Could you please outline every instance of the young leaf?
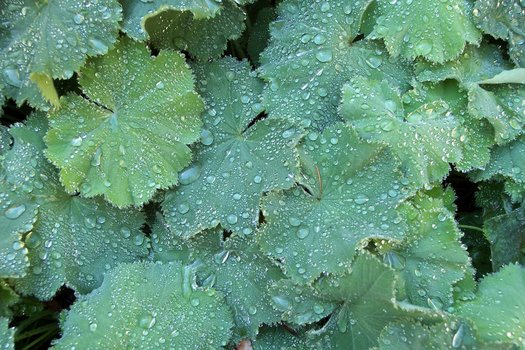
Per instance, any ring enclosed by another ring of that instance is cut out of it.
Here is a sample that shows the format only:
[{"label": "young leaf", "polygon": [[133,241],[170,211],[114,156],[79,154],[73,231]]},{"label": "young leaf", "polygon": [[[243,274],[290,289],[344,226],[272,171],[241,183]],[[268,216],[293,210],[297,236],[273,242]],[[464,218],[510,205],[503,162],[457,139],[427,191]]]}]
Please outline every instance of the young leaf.
[{"label": "young leaf", "polygon": [[287,275],[300,283],[311,282],[323,272],[336,273],[347,271],[357,246],[368,239],[377,238],[400,240],[406,228],[398,216],[396,210],[397,205],[408,196],[407,183],[399,171],[398,160],[382,145],[360,141],[355,133],[346,125],[337,125],[325,130],[322,134],[310,133],[300,148],[301,161],[304,175],[298,179],[300,185],[283,192],[272,192],[263,198],[262,207],[266,222],[258,234],[258,240],[263,250],[273,257],[281,260]]},{"label": "young leaf", "polygon": [[262,109],[260,102],[262,84],[252,73],[247,62],[239,62],[231,58],[226,58],[209,64],[194,65],[199,91],[206,101],[207,111],[204,115],[204,129],[201,134],[201,143],[197,146],[193,164],[181,173],[179,179],[180,185],[166,194],[163,209],[167,222],[173,232],[185,238],[196,235],[199,231],[220,225],[224,228],[234,232],[248,234],[253,232],[258,222],[259,212],[259,204],[262,193],[275,189],[284,189],[292,187],[298,161],[295,146],[302,134],[301,130],[290,121],[276,118],[253,122]]},{"label": "young leaf", "polygon": [[22,294],[29,294],[43,300],[50,299],[64,283],[82,293],[86,293],[100,285],[105,271],[120,262],[133,261],[147,254],[147,240],[140,229],[144,221],[142,212],[127,210],[119,210],[101,199],[87,199],[67,194],[59,182],[57,171],[45,158],[43,154],[44,143],[42,139],[47,130],[47,119],[41,115],[33,115],[26,124],[16,124],[9,130],[14,139],[14,147],[5,155],[4,166],[7,172],[7,180],[25,200],[18,205],[24,205],[28,212],[38,204],[38,215],[31,231],[24,239],[30,264],[29,275],[12,281]]},{"label": "young leaf", "polygon": [[422,0],[397,1],[389,0],[378,0],[378,11],[380,15],[377,20],[374,30],[370,35],[371,38],[383,38],[390,54],[395,57],[400,56],[411,61],[417,57],[423,57],[432,62],[440,63],[454,59],[462,53],[466,43],[478,44],[481,39],[481,35],[469,18],[469,4],[464,0],[433,1],[429,2]]},{"label": "young leaf", "polygon": [[142,349],[218,349],[227,344],[229,340],[233,323],[230,308],[224,303],[222,295],[212,289],[205,290],[192,288],[191,282],[188,278],[188,267],[182,266],[180,262],[166,264],[147,262],[128,264],[121,264],[109,272],[100,288],[85,296],[81,296],[68,312],[63,327],[63,335],[55,344],[56,349],[85,348],[124,349],[130,347],[138,347]]},{"label": "young leaf", "polygon": [[343,86],[343,96],[340,110],[342,115],[357,131],[362,138],[388,144],[396,155],[401,159],[404,172],[409,179],[420,186],[428,185],[436,181],[440,181],[449,173],[449,163],[459,162],[462,156],[455,135],[457,122],[453,116],[448,113],[447,106],[439,101],[420,107],[406,116],[399,92],[386,81],[377,81],[362,77],[356,77]]},{"label": "young leaf", "polygon": [[261,76],[269,82],[265,90],[264,101],[270,115],[287,116],[297,120],[305,120],[305,124],[319,130],[341,119],[337,115],[337,106],[339,105],[342,85],[354,75],[359,74],[379,79],[386,79],[406,90],[410,79],[410,70],[405,64],[389,58],[383,47],[379,44],[367,42],[352,43],[358,35],[363,14],[371,0],[362,0],[350,2],[318,2],[307,0],[285,0],[278,6],[278,18],[270,25],[271,39],[269,45],[260,57],[261,65],[260,70]]},{"label": "young leaf", "polygon": [[222,240],[223,230],[215,230],[209,233],[202,234],[188,240],[184,240],[170,232],[161,220],[157,220],[153,230],[152,246],[155,260],[164,261],[180,260],[187,264],[198,262],[203,265],[198,267],[197,278],[197,283],[214,288],[224,294],[227,303],[233,311],[235,326],[233,330],[235,340],[249,338],[253,339],[258,332],[259,326],[263,324],[273,324],[280,321],[280,313],[272,308],[269,290],[270,286],[284,277],[280,269],[267,257],[263,254],[255,243],[253,237],[232,236],[224,241]]},{"label": "young leaf", "polygon": [[507,40],[509,44],[509,54],[513,62],[518,66],[525,67],[525,5],[522,1],[516,0],[476,0],[473,11],[475,21],[480,29],[496,38]]},{"label": "young leaf", "polygon": [[177,173],[191,161],[191,152],[187,145],[198,138],[201,122],[199,116],[203,108],[203,103],[195,91],[193,77],[180,53],[163,51],[156,57],[152,57],[143,44],[124,38],[107,55],[89,61],[87,66],[82,70],[79,82],[86,97],[74,94],[61,98],[62,108],[49,114],[50,129],[45,139],[48,146],[46,155],[60,170],[60,177],[68,192],[79,191],[83,196],[90,197],[101,195],[117,207],[138,206],[148,201],[158,188],[167,188],[177,182]]},{"label": "young leaf", "polygon": [[0,7],[0,76],[0,83],[4,84],[6,96],[14,98],[19,106],[26,100],[33,106],[42,109],[48,109],[49,106],[39,91],[38,85],[31,80],[32,73],[37,73],[50,79],[68,79],[83,65],[87,57],[103,54],[115,43],[121,17],[121,7],[116,0],[85,1],[65,0],[41,1],[8,0],[0,0]]},{"label": "young leaf", "polygon": [[245,15],[243,10],[237,5],[238,1],[226,0],[222,1],[216,0],[203,1],[199,0],[186,0],[182,1],[166,0],[136,1],[132,0],[123,0],[123,6],[124,14],[123,29],[129,36],[137,40],[143,40],[150,39],[156,47],[190,51],[191,55],[204,60],[211,57],[218,57],[225,51],[227,40],[239,38],[244,28]]},{"label": "young leaf", "polygon": [[496,342],[511,342],[521,347],[524,347],[525,331],[525,305],[523,301],[523,295],[525,295],[525,269],[519,265],[507,265],[498,272],[494,274],[484,277],[479,284],[477,295],[475,300],[458,305],[456,314],[462,317],[466,317],[472,321],[479,337],[487,341]]},{"label": "young leaf", "polygon": [[445,208],[442,199],[434,198],[420,192],[416,197],[402,207],[402,211],[408,219],[408,233],[400,244],[381,249],[383,261],[392,267],[400,275],[403,282],[402,292],[411,304],[437,309],[445,309],[453,304],[452,291],[453,285],[464,277],[470,265],[468,254],[460,242],[461,234],[454,219],[454,214]]}]

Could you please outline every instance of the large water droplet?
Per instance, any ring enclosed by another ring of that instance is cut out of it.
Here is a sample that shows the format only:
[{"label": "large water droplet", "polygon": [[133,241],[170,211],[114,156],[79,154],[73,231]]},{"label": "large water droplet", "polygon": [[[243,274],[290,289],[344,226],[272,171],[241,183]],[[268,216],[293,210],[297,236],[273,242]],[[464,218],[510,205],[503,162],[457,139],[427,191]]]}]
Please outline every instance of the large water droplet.
[{"label": "large water droplet", "polygon": [[180,173],[179,178],[180,184],[185,185],[192,183],[198,179],[200,175],[201,171],[201,170],[200,166],[196,165],[194,165],[190,167],[185,169],[184,171]]},{"label": "large water droplet", "polygon": [[21,205],[12,206],[7,209],[4,214],[6,218],[11,219],[13,220],[18,218],[25,212],[26,208],[27,207],[23,204],[19,204]]},{"label": "large water droplet", "polygon": [[331,50],[329,49],[324,49],[317,51],[317,53],[315,55],[316,59],[320,62],[324,63],[329,62],[332,60],[333,55]]}]

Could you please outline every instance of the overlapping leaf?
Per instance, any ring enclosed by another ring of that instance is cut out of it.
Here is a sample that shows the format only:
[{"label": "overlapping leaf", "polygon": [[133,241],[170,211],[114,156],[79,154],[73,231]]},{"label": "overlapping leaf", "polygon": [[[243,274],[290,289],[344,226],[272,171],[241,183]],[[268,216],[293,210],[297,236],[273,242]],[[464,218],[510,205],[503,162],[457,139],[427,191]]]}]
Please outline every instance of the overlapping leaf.
[{"label": "overlapping leaf", "polygon": [[120,207],[143,204],[152,197],[156,189],[169,187],[177,182],[177,173],[190,162],[191,152],[187,145],[198,138],[201,122],[199,116],[204,105],[195,91],[193,77],[182,56],[175,52],[162,51],[157,57],[151,57],[145,46],[124,38],[106,56],[90,61],[81,73],[80,84],[85,95],[70,94],[61,99],[62,108],[50,114],[50,129],[46,137],[47,148],[46,155],[60,170],[60,177],[68,192],[78,191],[84,196],[104,195],[111,203]]},{"label": "overlapping leaf", "polygon": [[189,278],[188,267],[183,267],[179,261],[167,264],[145,262],[130,264],[121,264],[109,273],[101,287],[90,294],[80,298],[81,300],[73,305],[63,324],[63,335],[55,344],[56,349],[85,348],[124,349],[130,347],[139,347],[143,349],[219,349],[228,343],[233,323],[231,313],[224,301],[222,295],[212,289],[204,290],[198,288],[194,289]]},{"label": "overlapping leaf", "polygon": [[281,315],[271,305],[270,295],[268,290],[271,285],[284,277],[280,269],[263,254],[256,245],[253,238],[245,238],[241,236],[235,236],[222,241],[223,230],[215,230],[209,233],[203,234],[189,240],[183,240],[170,232],[161,221],[157,221],[153,231],[153,250],[155,259],[161,261],[181,260],[183,263],[200,265],[197,270],[197,283],[207,286],[211,286],[225,295],[226,302],[232,309],[235,322],[234,335],[235,339],[254,338],[260,325],[278,323]]},{"label": "overlapping leaf", "polygon": [[481,35],[471,21],[469,14],[469,3],[464,0],[452,0],[427,2],[420,0],[397,1],[387,0],[379,0],[377,6],[379,15],[374,30],[370,35],[371,38],[383,38],[390,54],[395,57],[399,56],[411,60],[420,56],[432,62],[437,62],[441,63],[456,58],[463,50],[467,43],[479,43]]},{"label": "overlapping leaf", "polygon": [[259,203],[262,193],[275,189],[291,188],[298,163],[295,146],[302,134],[301,130],[290,121],[276,118],[253,122],[261,111],[260,96],[262,84],[251,72],[247,62],[238,62],[230,57],[210,64],[194,66],[198,81],[199,91],[207,103],[207,108],[204,118],[204,129],[201,134],[201,143],[196,147],[194,163],[180,174],[180,186],[167,193],[163,208],[167,222],[173,232],[184,237],[191,237],[203,229],[212,228],[220,224],[224,229],[246,234],[253,232],[258,221],[259,211]]},{"label": "overlapping leaf", "polygon": [[186,50],[198,58],[203,59],[220,56],[226,48],[227,40],[239,38],[244,28],[245,13],[238,5],[239,1],[223,0],[225,1],[213,0],[206,1],[200,0],[186,0],[182,1],[166,0],[139,1],[124,0],[123,5],[124,12],[123,29],[130,37],[139,40],[150,39],[156,47],[165,48],[174,48],[180,50]]},{"label": "overlapping leaf", "polygon": [[12,317],[12,312],[11,307],[21,300],[19,296],[6,281],[0,279],[0,317],[8,317],[8,318]]},{"label": "overlapping leaf", "polygon": [[51,79],[68,79],[84,64],[87,57],[103,54],[115,43],[118,30],[118,23],[121,18],[121,7],[116,0],[83,1],[67,0],[39,1],[19,0],[1,0],[0,5],[0,83],[4,85],[5,96],[14,98],[20,106],[26,100],[33,106],[47,110],[49,106],[39,90],[37,85],[52,95],[56,104],[57,98]]},{"label": "overlapping leaf", "polygon": [[398,245],[382,248],[383,261],[392,267],[401,278],[400,297],[405,298],[412,304],[436,309],[445,309],[453,304],[452,291],[453,285],[464,277],[470,265],[468,255],[465,248],[460,243],[461,234],[454,220],[454,214],[445,208],[442,198],[433,198],[423,193],[419,193],[411,202],[404,205],[403,211],[408,219],[409,231],[404,240]]},{"label": "overlapping leaf", "polygon": [[430,65],[421,61],[415,68],[420,81],[438,82],[448,79],[453,79],[459,82],[460,87],[468,91],[468,112],[475,118],[488,120],[493,126],[495,133],[495,139],[498,144],[503,144],[512,140],[522,133],[525,122],[525,107],[521,102],[525,96],[525,86],[516,82],[525,83],[525,79],[514,79],[519,72],[513,71],[505,72],[512,67],[503,58],[500,51],[493,45],[483,43],[480,48],[470,47],[457,60],[440,65]]},{"label": "overlapping leaf", "polygon": [[379,141],[388,144],[396,155],[402,160],[403,169],[408,179],[421,186],[442,180],[449,173],[449,163],[459,162],[462,156],[455,135],[458,121],[446,110],[448,106],[439,101],[425,105],[406,115],[399,92],[386,81],[377,81],[362,77],[356,77],[343,87],[343,98],[341,108],[341,114],[358,132],[360,136],[367,140]]},{"label": "overlapping leaf", "polygon": [[281,260],[287,276],[302,283],[313,281],[321,272],[343,272],[348,268],[358,245],[370,238],[384,238],[401,240],[405,228],[395,209],[400,202],[407,197],[409,190],[405,187],[409,183],[404,180],[395,157],[382,145],[360,141],[355,133],[346,125],[336,125],[319,134],[312,131],[300,148],[303,176],[298,179],[299,185],[285,192],[272,192],[263,199],[262,206],[266,222],[258,234],[259,242],[263,250],[273,257]]},{"label": "overlapping leaf", "polygon": [[525,272],[524,268],[518,265],[509,265],[501,269],[498,273],[484,277],[479,284],[476,299],[459,305],[457,309],[457,314],[472,320],[479,337],[487,341],[502,342],[512,342],[520,347],[524,347],[525,331],[525,302],[523,298],[525,294]]},{"label": "overlapping leaf", "polygon": [[290,350],[304,350],[309,349],[308,342],[304,337],[297,336],[286,330],[281,327],[274,327],[272,328],[263,328],[257,338],[252,344],[254,350],[281,350],[285,349]]},{"label": "overlapping leaf", "polygon": [[474,5],[473,13],[475,21],[480,29],[496,38],[507,40],[509,44],[509,54],[514,63],[518,66],[525,67],[525,4],[519,0],[477,0]]},{"label": "overlapping leaf", "polygon": [[[122,210],[117,209],[101,199],[87,199],[67,194],[60,183],[56,170],[45,158],[43,154],[44,143],[42,138],[47,130],[47,121],[43,115],[35,115],[24,125],[18,124],[9,129],[14,138],[14,147],[5,155],[4,164],[7,174],[6,179],[20,197],[13,215],[18,214],[20,219],[33,210],[38,205],[38,215],[31,231],[24,238],[30,268],[26,276],[13,281],[20,293],[33,295],[41,299],[50,299],[63,284],[67,284],[81,293],[86,293],[101,284],[104,271],[120,262],[133,261],[147,255],[147,240],[140,229],[144,221],[143,215],[138,211]],[[24,244],[20,243],[17,250],[24,249]],[[28,225],[23,231],[31,229]]]},{"label": "overlapping leaf", "polygon": [[333,1],[315,2],[308,0],[287,0],[282,2],[278,8],[278,19],[270,26],[271,38],[269,45],[260,58],[261,64],[260,73],[269,83],[265,90],[264,101],[271,115],[286,116],[298,120],[305,120],[306,125],[310,125],[318,130],[338,120],[337,110],[340,100],[342,85],[357,73],[379,79],[386,79],[397,86],[407,89],[410,78],[409,68],[402,63],[390,58],[384,48],[379,44],[368,42],[352,42],[358,36],[362,16],[371,1],[337,2]]}]

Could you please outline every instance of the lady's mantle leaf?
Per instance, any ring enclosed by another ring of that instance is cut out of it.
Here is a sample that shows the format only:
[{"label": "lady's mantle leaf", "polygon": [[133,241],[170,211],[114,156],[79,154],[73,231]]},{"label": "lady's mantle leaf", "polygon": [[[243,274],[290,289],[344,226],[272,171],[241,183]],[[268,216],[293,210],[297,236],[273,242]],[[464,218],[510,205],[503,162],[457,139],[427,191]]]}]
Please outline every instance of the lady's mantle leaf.
[{"label": "lady's mantle leaf", "polygon": [[253,237],[249,238],[235,235],[223,241],[223,230],[215,230],[209,233],[207,232],[189,240],[184,240],[170,232],[159,218],[153,228],[152,239],[154,258],[161,261],[181,260],[183,263],[199,265],[197,271],[197,283],[201,285],[214,288],[224,294],[227,303],[233,311],[235,326],[233,332],[236,341],[248,338],[253,339],[258,332],[259,326],[263,324],[273,324],[280,321],[280,314],[271,305],[269,286],[284,277],[280,269],[268,257],[263,254],[255,243]]},{"label": "lady's mantle leaf", "polygon": [[322,134],[310,133],[300,149],[301,159],[304,175],[298,180],[301,185],[283,192],[272,192],[263,199],[262,206],[266,221],[258,235],[259,242],[263,250],[273,257],[281,260],[287,275],[300,283],[311,282],[323,272],[337,273],[346,271],[350,264],[357,246],[364,241],[371,238],[401,239],[405,228],[396,212],[397,205],[408,196],[407,183],[403,178],[396,158],[382,145],[360,141],[355,133],[346,125],[337,125],[326,130]]},{"label": "lady's mantle leaf", "polygon": [[45,109],[49,108],[32,79],[32,73],[38,73],[40,78],[52,83],[51,78],[67,79],[84,64],[86,57],[105,54],[115,42],[118,29],[118,22],[121,18],[121,8],[117,0],[81,0],[58,0],[40,1],[18,0],[0,0],[0,83],[4,84],[6,96],[14,98],[20,106],[26,100],[35,107]]},{"label": "lady's mantle leaf", "polygon": [[238,38],[244,29],[245,12],[237,5],[238,1],[224,0],[155,0],[147,1],[123,0],[123,7],[124,12],[123,30],[131,37],[138,40],[150,39],[156,47],[165,48],[174,48],[180,50],[187,50],[194,56],[201,59],[220,56],[226,48],[227,40]]},{"label": "lady's mantle leaf", "polygon": [[143,204],[152,197],[156,189],[169,187],[177,182],[177,173],[191,160],[191,151],[186,145],[198,139],[201,122],[199,116],[203,108],[203,103],[195,91],[193,77],[183,58],[179,53],[163,51],[156,57],[151,57],[145,45],[124,39],[105,56],[89,61],[87,66],[81,71],[80,84],[86,97],[71,94],[61,99],[62,108],[50,114],[50,129],[46,137],[48,147],[46,154],[53,163],[60,168],[60,177],[68,192],[80,191],[83,196],[90,197],[101,194],[112,203],[120,207]]},{"label": "lady's mantle leaf", "polygon": [[523,297],[525,294],[525,269],[519,265],[508,265],[500,270],[499,272],[485,277],[481,280],[477,293],[477,298],[472,301],[458,305],[457,311],[457,315],[471,319],[480,338],[489,341],[511,342],[521,347],[525,346],[525,302]]},{"label": "lady's mantle leaf", "polygon": [[463,50],[467,42],[477,44],[481,39],[481,35],[469,18],[469,4],[464,0],[427,1],[423,0],[378,0],[379,17],[373,31],[369,36],[373,38],[384,38],[386,46],[391,55],[395,57],[399,56],[411,60],[419,56],[423,57],[432,62],[440,63],[456,58]]},{"label": "lady's mantle leaf", "polygon": [[454,214],[445,208],[442,199],[428,196],[421,193],[404,206],[402,210],[408,219],[409,232],[401,244],[381,249],[383,261],[391,266],[401,277],[401,297],[406,297],[411,304],[438,309],[444,309],[453,304],[452,291],[453,285],[463,278],[470,264],[467,252],[460,242],[461,234],[454,220]]},{"label": "lady's mantle leaf", "polygon": [[376,81],[363,77],[356,77],[343,87],[343,98],[341,108],[341,113],[344,118],[349,121],[364,139],[383,142],[389,145],[393,151],[402,161],[403,168],[408,178],[418,185],[427,185],[433,182],[442,180],[449,173],[449,163],[458,162],[461,158],[461,152],[454,133],[458,123],[453,116],[448,113],[448,106],[440,101],[422,106],[406,116],[399,92],[385,81]]},{"label": "lady's mantle leaf", "polygon": [[480,29],[496,38],[507,40],[509,43],[509,54],[513,62],[518,66],[525,67],[525,3],[520,0],[476,0],[473,11],[475,20]]},{"label": "lady's mantle leaf", "polygon": [[15,329],[13,328],[9,328],[9,320],[6,318],[1,317],[3,318],[0,318],[0,349],[5,350],[13,350],[15,349],[14,344],[14,339]]},{"label": "lady's mantle leaf", "polygon": [[252,73],[247,62],[238,62],[231,58],[226,58],[212,63],[195,66],[199,91],[206,102],[207,110],[204,116],[204,129],[201,134],[201,144],[196,147],[194,163],[180,174],[180,186],[167,193],[163,208],[167,222],[173,232],[183,237],[192,237],[202,230],[215,227],[219,224],[225,229],[246,234],[252,233],[258,222],[260,200],[262,193],[275,189],[291,188],[298,163],[295,146],[302,134],[301,130],[289,121],[275,118],[259,121],[251,124],[261,111],[260,96],[262,84]]},{"label": "lady's mantle leaf", "polygon": [[14,138],[14,146],[5,156],[4,165],[9,183],[23,199],[17,205],[26,207],[24,212],[17,206],[20,217],[38,205],[38,215],[31,232],[26,235],[24,239],[30,264],[29,274],[13,281],[18,291],[44,299],[50,299],[64,283],[81,293],[86,293],[101,284],[105,270],[121,262],[133,261],[147,255],[147,239],[139,229],[145,220],[140,212],[116,209],[100,198],[94,199],[87,199],[65,193],[59,181],[57,171],[43,155],[44,143],[42,138],[47,130],[47,121],[45,117],[38,115],[30,118],[26,125],[18,124],[9,129]]},{"label": "lady's mantle leaf", "polygon": [[296,335],[287,330],[283,327],[263,327],[256,339],[252,342],[253,350],[301,350],[312,349],[308,346],[308,342],[305,337]]},{"label": "lady's mantle leaf", "polygon": [[285,116],[300,120],[306,120],[307,124],[319,130],[339,120],[337,113],[343,83],[356,74],[360,74],[379,79],[384,78],[404,88],[408,87],[409,77],[408,68],[403,64],[390,59],[382,46],[374,43],[352,43],[358,35],[363,14],[371,0],[347,1],[331,1],[287,0],[282,2],[278,8],[278,18],[270,26],[271,37],[270,44],[260,57],[261,65],[260,71],[263,78],[269,81],[264,99],[270,115]]},{"label": "lady's mantle leaf", "polygon": [[63,325],[63,336],[55,343],[56,349],[100,349],[117,350],[132,347],[143,349],[219,349],[228,343],[233,323],[231,312],[220,294],[211,289],[207,290],[193,289],[189,274],[189,267],[183,267],[180,262],[166,264],[143,262],[131,264],[122,264],[109,272],[100,288],[85,296],[81,296],[79,301],[72,306]]}]

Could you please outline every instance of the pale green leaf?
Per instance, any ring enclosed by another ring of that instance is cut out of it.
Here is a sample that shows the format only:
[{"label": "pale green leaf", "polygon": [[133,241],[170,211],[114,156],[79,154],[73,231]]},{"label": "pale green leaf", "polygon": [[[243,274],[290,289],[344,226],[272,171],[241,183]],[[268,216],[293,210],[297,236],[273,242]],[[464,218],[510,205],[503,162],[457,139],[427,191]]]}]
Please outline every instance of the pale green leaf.
[{"label": "pale green leaf", "polygon": [[197,77],[199,91],[206,103],[207,109],[203,117],[204,123],[200,144],[196,147],[194,161],[191,166],[182,172],[179,177],[180,185],[166,194],[163,209],[168,224],[173,232],[183,237],[195,236],[199,231],[220,225],[230,231],[247,234],[253,232],[258,222],[259,212],[259,204],[262,193],[275,189],[286,189],[292,186],[298,163],[295,146],[302,134],[301,130],[290,121],[276,118],[253,122],[261,111],[260,96],[262,84],[254,75],[246,61],[239,62],[230,57],[209,64],[195,65],[194,69]]},{"label": "pale green leaf", "polygon": [[473,11],[475,21],[480,29],[496,38],[507,40],[509,44],[509,54],[514,63],[518,66],[525,67],[525,3],[520,0],[476,0]]},{"label": "pale green leaf", "polygon": [[121,7],[117,0],[84,1],[66,0],[34,1],[23,0],[0,0],[0,83],[4,83],[6,96],[14,98],[19,106],[26,100],[33,106],[47,110],[49,106],[30,77],[32,73],[38,73],[51,79],[68,79],[84,64],[87,57],[103,54],[115,43],[121,17]]},{"label": "pale green leaf", "polygon": [[333,2],[302,0],[285,0],[278,6],[278,18],[270,26],[271,39],[269,45],[260,58],[261,63],[260,74],[268,83],[265,92],[264,102],[270,115],[288,117],[298,120],[304,120],[305,124],[319,130],[339,120],[337,109],[340,102],[342,85],[354,75],[360,74],[379,79],[385,79],[407,90],[410,79],[410,68],[398,61],[390,58],[385,50],[380,44],[368,42],[352,42],[358,35],[363,14],[371,0]]},{"label": "pale green leaf", "polygon": [[472,321],[479,337],[485,341],[500,342],[511,342],[517,345],[521,348],[525,346],[525,302],[523,296],[525,293],[525,269],[519,265],[509,265],[504,267],[497,273],[484,277],[479,284],[477,295],[475,300],[458,305],[456,314],[462,317],[466,317]]},{"label": "pale green leaf", "polygon": [[311,132],[300,147],[303,174],[298,180],[300,185],[283,192],[272,192],[263,198],[262,207],[266,222],[258,234],[259,243],[264,251],[273,257],[281,261],[287,275],[300,283],[311,282],[323,272],[345,272],[349,267],[357,247],[365,241],[372,238],[380,238],[400,240],[406,229],[396,211],[396,206],[408,196],[407,183],[398,169],[398,161],[386,147],[376,144],[360,141],[355,133],[346,125],[336,125],[327,129],[321,134]]},{"label": "pale green leaf", "polygon": [[298,336],[293,334],[282,327],[264,327],[260,332],[256,339],[252,343],[253,350],[302,350],[311,349],[308,345],[308,340],[306,340],[304,336]]},{"label": "pale green leaf", "polygon": [[[11,143],[11,137],[8,132],[8,128],[2,125],[0,125],[0,156],[6,152],[9,148]],[[0,105],[0,109],[1,111],[1,106]],[[1,112],[0,113],[0,118],[1,116]]]},{"label": "pale green leaf", "polygon": [[406,297],[410,303],[439,310],[446,309],[453,304],[452,286],[464,277],[470,265],[469,258],[465,248],[460,241],[462,235],[458,228],[454,219],[454,214],[444,207],[443,199],[433,198],[422,192],[415,197],[403,207],[403,212],[408,219],[408,232],[404,240],[399,244],[382,248],[383,261],[392,267],[401,278],[403,283],[400,285],[402,296]]},{"label": "pale green leaf", "polygon": [[143,204],[151,198],[157,189],[169,187],[177,182],[177,173],[191,161],[191,152],[187,145],[198,138],[201,122],[199,116],[203,108],[203,103],[195,91],[193,77],[182,56],[175,52],[161,51],[157,57],[151,57],[146,47],[142,44],[124,38],[107,55],[89,61],[87,66],[81,71],[80,84],[85,96],[70,94],[61,99],[62,108],[50,114],[50,129],[46,137],[47,148],[46,155],[60,170],[60,177],[68,192],[79,191],[83,196],[90,197],[102,195],[113,204],[120,207]]},{"label": "pale green leaf", "polygon": [[20,301],[20,297],[5,280],[0,280],[0,317],[12,317],[12,312],[11,307]]},{"label": "pale green leaf", "polygon": [[464,0],[429,1],[421,0],[377,0],[379,17],[373,31],[369,37],[374,38],[383,38],[389,53],[395,57],[400,56],[411,61],[417,57],[423,57],[432,62],[442,63],[456,58],[462,53],[466,43],[478,44],[481,39],[481,34],[471,21],[469,3]]},{"label": "pale green leaf", "polygon": [[140,1],[130,0],[123,0],[123,6],[124,12],[123,29],[131,37],[138,40],[150,39],[155,46],[161,48],[172,48],[180,50],[187,50],[191,55],[201,59],[220,56],[224,52],[228,40],[239,38],[244,28],[245,13],[233,0],[220,1],[216,0],[185,0],[181,1],[167,0]]},{"label": "pale green leaf", "polygon": [[161,219],[157,219],[152,234],[152,243],[154,260],[165,261],[180,260],[184,263],[192,263],[198,266],[197,273],[197,284],[212,287],[224,294],[227,303],[233,311],[235,326],[233,330],[235,340],[246,338],[254,338],[258,331],[259,326],[263,324],[273,324],[281,321],[280,313],[271,306],[271,297],[269,291],[271,285],[284,277],[280,269],[262,253],[255,243],[253,237],[233,236],[225,240],[222,239],[223,231],[219,230],[204,233],[188,240],[184,240],[171,233],[163,223]]},{"label": "pale green leaf", "polygon": [[428,185],[436,181],[440,181],[449,173],[449,163],[459,162],[462,157],[456,134],[457,120],[448,111],[448,106],[440,101],[424,105],[408,114],[405,113],[399,91],[393,87],[386,81],[377,81],[362,77],[356,77],[343,87],[343,96],[340,110],[342,115],[357,131],[362,138],[388,144],[396,155],[401,159],[404,172],[408,178],[419,186]]},{"label": "pale green leaf", "polygon": [[35,115],[28,120],[27,125],[17,124],[10,128],[10,132],[14,138],[14,147],[5,155],[4,164],[7,174],[7,180],[25,200],[21,204],[27,208],[21,215],[38,204],[38,215],[31,231],[24,238],[30,265],[29,273],[24,277],[12,280],[17,290],[23,294],[29,294],[44,300],[50,299],[64,283],[80,293],[86,293],[100,285],[105,271],[120,262],[134,261],[147,255],[147,239],[140,230],[144,220],[142,212],[127,210],[119,210],[100,198],[89,199],[67,194],[59,182],[57,171],[47,160],[43,154],[44,143],[42,138],[47,130],[47,119],[41,115]]},{"label": "pale green leaf", "polygon": [[129,348],[152,349],[219,349],[228,343],[233,323],[230,309],[224,302],[222,295],[212,289],[193,288],[188,276],[188,267],[183,267],[179,261],[167,264],[144,262],[131,264],[122,264],[109,271],[101,287],[86,296],[82,296],[71,308],[62,327],[64,335],[55,342],[55,349],[101,349],[116,350]]},{"label": "pale green leaf", "polygon": [[457,82],[450,80],[446,80],[442,82],[434,84],[416,84],[414,89],[402,96],[403,105],[406,113],[411,113],[423,105],[435,103],[435,101],[443,101],[449,106],[449,111],[459,123],[456,135],[456,139],[462,151],[462,157],[460,161],[455,164],[456,168],[461,171],[467,171],[477,168],[481,168],[487,164],[490,158],[490,147],[494,145],[494,133],[493,128],[487,120],[477,118],[468,113],[467,107],[468,101],[466,92],[459,89]]}]

